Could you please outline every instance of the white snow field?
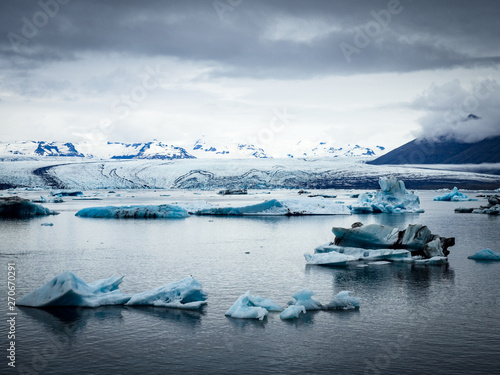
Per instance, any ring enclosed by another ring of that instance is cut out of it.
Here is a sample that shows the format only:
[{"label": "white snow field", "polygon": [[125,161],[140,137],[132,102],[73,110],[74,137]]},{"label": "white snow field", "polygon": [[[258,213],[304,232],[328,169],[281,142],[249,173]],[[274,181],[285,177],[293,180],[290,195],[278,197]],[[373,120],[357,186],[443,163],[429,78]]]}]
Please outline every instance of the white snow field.
[{"label": "white snow field", "polygon": [[463,184],[479,187],[488,186],[496,189],[500,183],[500,176],[465,172],[436,170],[397,166],[377,166],[365,164],[362,160],[352,158],[334,159],[330,158],[312,159],[231,159],[227,160],[213,159],[151,160],[83,161],[80,158],[46,158],[38,160],[0,161],[0,188],[13,188],[17,187],[30,188],[78,189],[82,190],[146,188],[181,189],[197,189],[201,190],[235,188],[262,189],[293,188],[337,188],[375,188],[380,176],[391,176],[404,181],[409,188],[431,188]]},{"label": "white snow field", "polygon": [[91,283],[87,283],[70,271],[65,271],[57,276],[41,287],[23,297],[16,303],[21,306],[36,307],[77,306],[82,307],[95,307],[111,305],[139,305],[158,306],[185,309],[197,309],[206,303],[206,294],[202,291],[200,283],[191,277],[142,293],[131,295],[124,294],[118,289],[124,277],[112,277]]}]

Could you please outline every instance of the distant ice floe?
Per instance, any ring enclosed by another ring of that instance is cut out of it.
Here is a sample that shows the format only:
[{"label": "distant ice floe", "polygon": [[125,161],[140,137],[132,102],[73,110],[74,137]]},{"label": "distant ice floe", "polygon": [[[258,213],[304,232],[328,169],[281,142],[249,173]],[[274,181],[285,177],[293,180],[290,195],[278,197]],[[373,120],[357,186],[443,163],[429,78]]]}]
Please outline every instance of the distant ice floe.
[{"label": "distant ice floe", "polygon": [[493,195],[487,197],[488,201],[488,206],[482,206],[478,208],[468,208],[460,207],[455,209],[455,213],[466,213],[483,214],[496,215],[500,215],[500,195]]},{"label": "distant ice floe", "polygon": [[45,285],[26,295],[18,301],[18,305],[33,307],[55,307],[59,306],[88,307],[95,307],[111,305],[139,305],[158,306],[188,309],[200,308],[206,302],[206,294],[202,291],[200,283],[191,277],[145,292],[133,295],[124,294],[118,289],[124,277],[112,277],[87,284],[84,280],[69,271],[65,271],[54,278]]},{"label": "distant ice floe", "polygon": [[490,249],[484,249],[479,251],[473,255],[469,256],[468,259],[479,260],[496,261],[500,261],[500,253],[495,252]]},{"label": "distant ice floe", "polygon": [[457,187],[454,187],[451,192],[444,194],[443,195],[434,197],[433,201],[450,201],[454,202],[463,201],[477,201],[477,199],[467,198],[469,197],[465,194],[460,192]]},{"label": "distant ice floe", "polygon": [[95,207],[85,208],[77,212],[74,216],[92,218],[113,218],[126,219],[130,218],[139,219],[174,218],[184,218],[190,216],[184,208],[174,205],[163,204],[165,205],[151,205],[117,206]]},{"label": "distant ice floe", "polygon": [[371,195],[367,193],[360,194],[356,202],[350,206],[353,214],[380,213],[423,213],[424,209],[420,209],[420,202],[419,197],[415,194],[406,190],[404,182],[392,177],[380,177],[379,182],[381,190],[374,195]]},{"label": "distant ice floe", "polygon": [[263,320],[267,316],[269,311],[276,311],[280,312],[284,309],[280,306],[275,304],[272,300],[263,298],[259,296],[252,296],[249,291],[240,296],[237,300],[232,306],[224,315],[234,318],[249,319],[256,319]]},{"label": "distant ice floe", "polygon": [[53,215],[57,215],[58,213],[42,206],[31,202],[29,200],[14,196],[10,197],[4,197],[0,198],[0,217],[9,218],[29,218],[39,216]]},{"label": "distant ice floe", "polygon": [[240,207],[220,207],[206,208],[195,211],[195,215],[211,215],[234,216],[285,216],[308,215],[350,215],[351,213],[348,207],[341,203],[337,203],[323,198],[305,198],[303,199],[296,199],[278,200],[274,199],[266,201],[262,203]]},{"label": "distant ice floe", "polygon": [[332,231],[336,237],[334,243],[317,247],[314,254],[304,253],[306,263],[327,266],[346,266],[353,262],[364,261],[370,264],[382,264],[374,262],[401,262],[421,264],[441,264],[447,262],[448,248],[455,243],[454,238],[445,238],[432,234],[427,226],[418,224],[410,225],[404,230],[376,224],[365,225],[355,222],[351,228],[345,228],[333,227]]}]

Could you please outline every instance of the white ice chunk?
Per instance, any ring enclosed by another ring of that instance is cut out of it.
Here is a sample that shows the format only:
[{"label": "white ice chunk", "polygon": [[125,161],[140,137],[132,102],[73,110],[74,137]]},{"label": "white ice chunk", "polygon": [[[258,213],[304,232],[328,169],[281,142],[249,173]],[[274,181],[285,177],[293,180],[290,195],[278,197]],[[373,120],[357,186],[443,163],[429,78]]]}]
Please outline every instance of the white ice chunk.
[{"label": "white ice chunk", "polygon": [[280,315],[280,319],[284,320],[298,318],[301,313],[306,313],[306,308],[302,305],[289,305]]},{"label": "white ice chunk", "polygon": [[252,296],[248,290],[245,294],[241,295],[228,311],[224,314],[233,318],[252,319],[257,319],[261,320],[265,318],[269,311],[283,311],[282,307],[275,304],[272,300],[268,299],[261,298],[260,296]]},{"label": "white ice chunk", "polygon": [[499,261],[500,259],[500,253],[493,252],[491,249],[484,249],[479,251],[473,255],[469,256],[468,259],[479,260],[488,260]]},{"label": "white ice chunk", "polygon": [[127,218],[142,219],[165,218],[184,218],[189,216],[188,212],[183,208],[178,206],[164,204],[166,205],[150,205],[143,206],[139,205],[129,206],[122,206],[92,207],[83,209],[77,212],[74,216],[93,218]]},{"label": "white ice chunk", "polygon": [[374,266],[387,265],[391,263],[392,262],[386,261],[375,261],[373,262],[369,262],[368,265],[376,265]]},{"label": "white ice chunk", "polygon": [[69,306],[96,307],[106,305],[121,305],[127,302],[131,296],[122,294],[118,288],[124,277],[113,277],[101,280],[88,284],[69,270],[60,274],[43,286],[25,296],[18,301],[18,305],[23,306],[38,307],[61,306]]},{"label": "white ice chunk", "polygon": [[334,245],[322,245],[315,249],[315,253],[327,253],[336,252],[341,254],[350,255],[356,257],[360,260],[390,260],[388,261],[398,260],[404,258],[410,258],[411,260],[411,255],[410,251],[402,249],[376,249],[378,250],[360,248],[352,247],[345,247]]},{"label": "white ice chunk", "polygon": [[133,295],[126,304],[127,306],[140,305],[155,306],[186,309],[197,309],[206,303],[207,295],[203,292],[201,283],[196,280],[192,277],[187,277],[188,278],[148,291]]},{"label": "white ice chunk", "polygon": [[305,310],[318,310],[323,308],[322,304],[318,301],[312,298],[312,297],[315,293],[312,291],[307,289],[303,289],[293,295],[294,301],[291,305],[301,306],[305,308]]},{"label": "white ice chunk", "polygon": [[330,252],[328,253],[319,253],[313,254],[305,253],[304,255],[305,259],[308,264],[313,264],[327,266],[347,266],[347,262],[359,260],[359,257],[337,253],[338,252]]},{"label": "white ice chunk", "polygon": [[435,265],[440,265],[448,263],[448,261],[447,257],[439,256],[435,256],[427,259],[415,259],[414,262],[416,264]]},{"label": "white ice chunk", "polygon": [[340,291],[332,300],[332,301],[325,306],[327,309],[346,310],[351,309],[355,309],[359,308],[360,299],[356,297],[349,296],[350,291]]}]

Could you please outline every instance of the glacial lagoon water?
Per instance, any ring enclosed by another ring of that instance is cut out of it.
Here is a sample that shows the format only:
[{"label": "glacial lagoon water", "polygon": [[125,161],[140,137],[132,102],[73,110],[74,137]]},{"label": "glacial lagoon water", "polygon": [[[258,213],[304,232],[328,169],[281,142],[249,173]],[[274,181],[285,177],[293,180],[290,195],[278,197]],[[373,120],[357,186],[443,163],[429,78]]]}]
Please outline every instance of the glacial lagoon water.
[{"label": "glacial lagoon water", "polygon": [[[17,307],[16,344],[16,370],[9,369],[4,354],[0,373],[53,374],[251,374],[255,373],[382,374],[499,374],[500,362],[500,263],[471,261],[466,257],[486,247],[500,252],[500,217],[454,213],[453,209],[460,206],[474,207],[484,202],[432,202],[436,192],[419,192],[425,214],[288,217],[193,217],[175,220],[115,220],[78,218],[73,215],[80,208],[97,205],[159,203],[185,199],[203,199],[210,193],[123,191],[121,198],[106,198],[102,201],[73,201],[45,206],[61,211],[61,215],[27,220],[0,220],[0,255],[3,265],[2,290],[6,291],[7,262],[16,263],[16,290],[18,298],[42,285],[62,271],[71,270],[88,282],[114,275],[126,275],[120,289],[127,293],[136,293],[193,275],[208,294],[208,304],[201,312],[149,307],[103,307],[94,309],[74,308],[47,310]],[[403,227],[411,223],[424,223],[436,234],[457,237],[446,267],[399,264],[366,267],[330,268],[306,265],[303,254],[333,239],[331,226],[348,226],[357,221]],[[341,290],[349,290],[362,301],[358,311],[328,311],[310,312],[293,321],[281,321],[278,313],[271,313],[263,322],[228,318],[224,314],[236,299],[247,290],[285,306],[292,294],[306,287],[316,292],[315,299],[326,303]],[[225,200],[269,199],[265,194],[252,197],[218,197],[212,199]],[[2,350],[7,349],[6,319],[2,319]],[[1,292],[0,315],[6,317],[6,293]],[[346,192],[329,191],[348,203]],[[272,193],[289,197],[297,194],[293,191]],[[41,226],[50,221],[54,226]]]}]

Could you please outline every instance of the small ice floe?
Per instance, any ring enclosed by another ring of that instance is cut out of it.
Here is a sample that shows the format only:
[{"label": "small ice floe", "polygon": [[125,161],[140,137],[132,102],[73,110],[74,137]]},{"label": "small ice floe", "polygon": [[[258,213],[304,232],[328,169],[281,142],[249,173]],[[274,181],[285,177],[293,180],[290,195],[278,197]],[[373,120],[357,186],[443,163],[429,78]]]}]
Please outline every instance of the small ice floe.
[{"label": "small ice floe", "polygon": [[342,310],[346,310],[359,309],[360,303],[360,299],[356,297],[350,296],[351,291],[340,291],[326,306],[325,304],[325,309]]},{"label": "small ice floe", "polygon": [[280,319],[284,320],[298,318],[301,313],[306,313],[306,310],[304,306],[300,305],[289,305],[284,311],[280,313]]},{"label": "small ice floe", "polygon": [[303,289],[293,295],[292,297],[294,300],[288,303],[291,305],[298,305],[303,306],[307,310],[318,310],[323,308],[323,305],[318,301],[312,298],[315,293],[308,289]]},{"label": "small ice floe", "polygon": [[75,215],[79,217],[96,218],[139,219],[173,218],[184,218],[189,216],[188,212],[183,208],[178,206],[165,204],[163,205],[155,205],[143,206],[139,205],[129,206],[118,206],[96,207],[85,208],[77,212]]},{"label": "small ice floe", "polygon": [[276,311],[280,312],[284,310],[282,307],[275,304],[272,300],[263,298],[259,296],[252,296],[248,290],[245,294],[241,295],[228,311],[224,314],[233,318],[250,319],[256,319],[263,320],[267,316],[269,311]]},{"label": "small ice floe", "polygon": [[356,202],[350,206],[353,214],[382,213],[423,213],[424,209],[420,209],[420,202],[419,197],[415,194],[406,190],[404,182],[392,177],[380,177],[379,182],[381,190],[377,192],[374,196],[367,193],[360,194]]},{"label": "small ice floe", "polygon": [[500,253],[495,252],[490,249],[484,249],[475,253],[474,255],[468,256],[468,259],[477,260],[496,261],[500,261]]},{"label": "small ice floe", "polygon": [[466,194],[460,192],[457,187],[454,187],[451,191],[443,195],[434,197],[433,201],[450,201],[454,202],[463,201],[475,201],[478,199],[473,199],[469,198]]}]

